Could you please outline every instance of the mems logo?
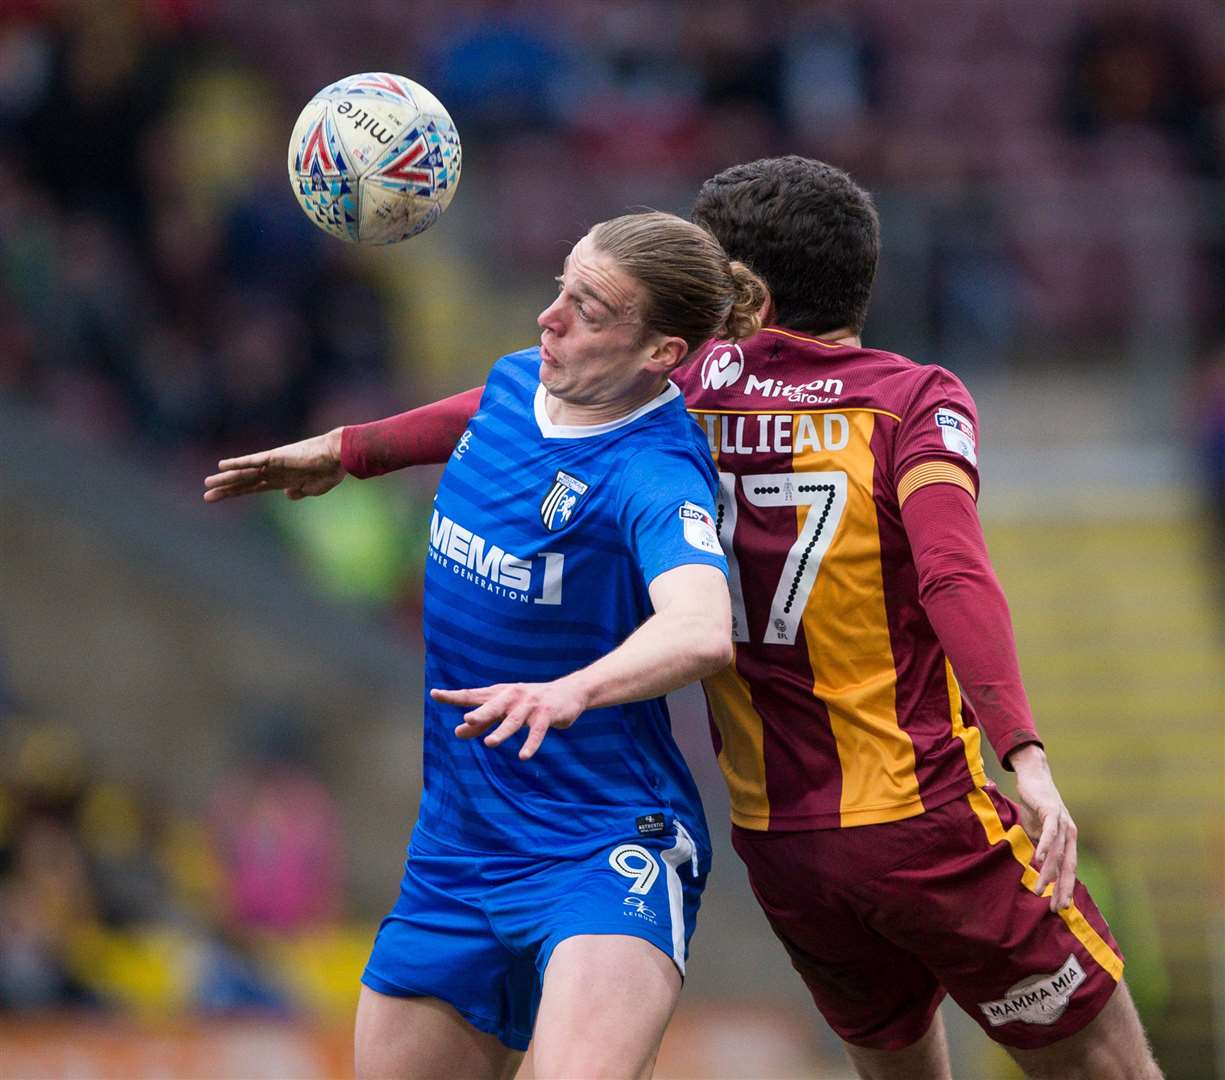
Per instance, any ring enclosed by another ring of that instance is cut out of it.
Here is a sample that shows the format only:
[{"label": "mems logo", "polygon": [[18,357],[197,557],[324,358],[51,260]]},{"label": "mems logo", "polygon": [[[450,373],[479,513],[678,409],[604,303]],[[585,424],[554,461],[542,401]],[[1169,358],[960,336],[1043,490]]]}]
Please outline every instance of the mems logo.
[{"label": "mems logo", "polygon": [[[519,602],[554,605],[561,604],[564,564],[564,554],[542,551],[534,561],[518,557],[459,524],[435,509],[431,517],[429,557],[459,577],[497,595]],[[540,563],[540,575],[533,574],[533,563]],[[533,587],[537,577],[540,583],[538,591]]]},{"label": "mems logo", "polygon": [[1006,1023],[1017,1022],[1041,1025],[1050,1025],[1056,1022],[1067,1009],[1071,996],[1085,980],[1085,973],[1074,954],[1070,954],[1059,970],[1054,973],[1037,975],[1018,983],[1008,990],[1003,998],[978,1004],[991,1026],[998,1027]]}]

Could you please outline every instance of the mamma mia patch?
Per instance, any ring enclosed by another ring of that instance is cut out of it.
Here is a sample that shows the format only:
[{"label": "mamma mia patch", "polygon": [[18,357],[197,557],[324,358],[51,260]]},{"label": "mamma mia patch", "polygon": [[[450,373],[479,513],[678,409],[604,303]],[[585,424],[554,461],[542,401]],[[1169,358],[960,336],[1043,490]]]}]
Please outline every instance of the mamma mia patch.
[{"label": "mamma mia patch", "polygon": [[1085,981],[1086,976],[1076,956],[1071,954],[1056,973],[1037,975],[1019,982],[1007,991],[1002,999],[977,1004],[992,1027],[998,1027],[1011,1022],[1019,1022],[1041,1025],[1052,1025],[1063,1015],[1075,990]]}]

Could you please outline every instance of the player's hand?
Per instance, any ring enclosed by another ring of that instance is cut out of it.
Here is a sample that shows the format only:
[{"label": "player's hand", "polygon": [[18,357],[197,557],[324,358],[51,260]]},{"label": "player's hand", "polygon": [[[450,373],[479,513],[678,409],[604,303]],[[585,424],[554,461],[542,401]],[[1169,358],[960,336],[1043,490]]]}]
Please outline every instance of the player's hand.
[{"label": "player's hand", "polygon": [[1044,751],[1034,743],[1019,748],[1009,756],[1009,763],[1016,772],[1018,800],[1021,806],[1023,827],[1035,845],[1034,865],[1040,872],[1035,891],[1041,894],[1048,884],[1054,884],[1049,907],[1054,913],[1071,905],[1077,864],[1077,828],[1054,783]]},{"label": "player's hand", "polygon": [[507,683],[478,688],[454,690],[431,689],[432,700],[451,705],[474,706],[455,729],[455,735],[464,740],[483,735],[485,746],[497,747],[525,726],[529,731],[518,755],[522,761],[532,757],[551,728],[569,728],[586,708],[585,696],[575,685],[563,678],[547,683]]},{"label": "player's hand", "polygon": [[341,461],[341,428],[336,428],[328,433],[259,453],[223,460],[218,463],[218,472],[205,478],[204,501],[211,502],[272,490],[284,490],[288,498],[295,500],[308,496],[323,495],[342,481],[346,474]]}]

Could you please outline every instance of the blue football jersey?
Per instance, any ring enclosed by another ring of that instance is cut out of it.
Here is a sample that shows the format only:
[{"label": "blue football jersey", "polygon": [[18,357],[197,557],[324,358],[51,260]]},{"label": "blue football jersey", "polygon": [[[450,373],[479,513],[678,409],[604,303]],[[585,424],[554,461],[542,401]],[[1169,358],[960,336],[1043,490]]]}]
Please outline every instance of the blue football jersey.
[{"label": "blue football jersey", "polygon": [[704,435],[688,415],[675,385],[629,416],[602,425],[567,427],[553,424],[545,413],[538,347],[498,360],[487,380],[481,403],[444,471],[433,507],[424,591],[425,680],[424,785],[418,827],[441,841],[478,851],[570,854],[596,846],[602,838],[661,832],[679,818],[705,853],[710,845],[697,789],[672,735],[664,698],[587,711],[568,730],[552,729],[532,760],[518,760],[524,732],[495,749],[452,734],[466,710],[430,701],[427,689],[478,687],[501,682],[552,680],[587,665],[615,648],[653,613],[647,586],[658,574],[696,562],[727,569],[712,519],[717,478]]}]

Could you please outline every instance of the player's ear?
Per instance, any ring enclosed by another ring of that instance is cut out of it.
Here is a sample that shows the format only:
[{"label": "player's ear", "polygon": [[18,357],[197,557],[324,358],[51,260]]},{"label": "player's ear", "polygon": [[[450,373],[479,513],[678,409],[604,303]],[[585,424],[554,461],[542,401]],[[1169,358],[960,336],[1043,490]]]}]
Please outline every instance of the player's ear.
[{"label": "player's ear", "polygon": [[688,347],[684,339],[672,336],[659,338],[654,344],[650,355],[645,366],[647,370],[660,374],[668,375],[685,360],[688,354]]},{"label": "player's ear", "polygon": [[761,324],[764,326],[772,325],[775,321],[775,308],[773,300],[767,288],[765,294],[765,298],[759,308],[757,313],[761,320]]}]

